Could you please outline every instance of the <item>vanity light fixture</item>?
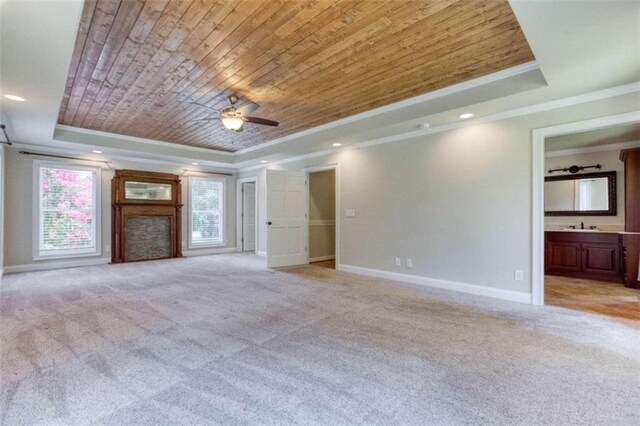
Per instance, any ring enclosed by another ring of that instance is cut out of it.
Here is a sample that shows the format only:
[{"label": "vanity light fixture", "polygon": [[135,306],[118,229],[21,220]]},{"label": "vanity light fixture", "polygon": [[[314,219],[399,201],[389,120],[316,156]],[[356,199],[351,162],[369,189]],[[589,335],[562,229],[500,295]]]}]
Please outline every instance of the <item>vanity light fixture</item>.
[{"label": "vanity light fixture", "polygon": [[339,147],[343,145],[340,143],[333,143],[332,146],[337,147]]},{"label": "vanity light fixture", "polygon": [[14,101],[22,102],[26,101],[26,99],[22,97],[16,95],[10,94],[6,94],[3,96],[7,99]]},{"label": "vanity light fixture", "polygon": [[104,151],[96,150],[92,150],[93,153],[98,154],[102,154],[103,152]]},{"label": "vanity light fixture", "polygon": [[468,119],[474,116],[474,114],[470,113],[464,113],[459,116],[462,119]]}]

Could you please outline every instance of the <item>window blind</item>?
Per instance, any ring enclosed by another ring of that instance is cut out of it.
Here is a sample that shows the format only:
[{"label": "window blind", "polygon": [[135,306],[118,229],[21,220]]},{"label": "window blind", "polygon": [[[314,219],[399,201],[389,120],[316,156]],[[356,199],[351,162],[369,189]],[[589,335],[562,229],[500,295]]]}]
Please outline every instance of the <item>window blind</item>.
[{"label": "window blind", "polygon": [[96,170],[87,168],[70,168],[40,165],[38,170],[39,200],[39,255],[43,256],[68,253],[74,254],[95,252],[97,248],[96,241]]},{"label": "window blind", "polygon": [[223,181],[206,178],[191,177],[190,186],[190,208],[191,216],[190,237],[192,245],[207,245],[223,243]]}]

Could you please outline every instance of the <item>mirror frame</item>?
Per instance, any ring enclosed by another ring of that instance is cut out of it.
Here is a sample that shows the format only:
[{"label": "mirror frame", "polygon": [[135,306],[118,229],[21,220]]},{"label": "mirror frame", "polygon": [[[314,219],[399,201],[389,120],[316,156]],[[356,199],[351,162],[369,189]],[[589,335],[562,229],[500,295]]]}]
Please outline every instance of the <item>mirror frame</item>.
[{"label": "mirror frame", "polygon": [[580,211],[576,210],[558,211],[545,211],[545,216],[617,216],[616,171],[611,171],[609,172],[602,172],[579,174],[575,174],[555,176],[549,176],[545,177],[545,182],[572,180],[576,180],[586,178],[599,178],[606,177],[608,180],[608,189],[609,203],[608,210],[590,210]]}]

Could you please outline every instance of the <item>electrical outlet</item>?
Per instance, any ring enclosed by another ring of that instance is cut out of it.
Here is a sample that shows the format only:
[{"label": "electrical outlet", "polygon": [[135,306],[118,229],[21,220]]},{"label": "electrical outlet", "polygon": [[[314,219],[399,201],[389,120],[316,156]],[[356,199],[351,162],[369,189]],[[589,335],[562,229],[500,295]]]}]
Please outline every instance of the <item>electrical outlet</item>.
[{"label": "electrical outlet", "polygon": [[412,259],[408,258],[406,261],[406,264],[407,268],[411,269],[413,267],[412,263]]},{"label": "electrical outlet", "polygon": [[345,209],[345,217],[350,218],[355,218],[356,216],[356,214],[355,209]]},{"label": "electrical outlet", "polygon": [[395,265],[397,266],[401,266],[402,264],[401,258],[400,257],[396,257],[395,260]]},{"label": "electrical outlet", "polygon": [[514,273],[514,280],[519,281],[523,281],[524,279],[524,275],[522,270],[515,270]]}]

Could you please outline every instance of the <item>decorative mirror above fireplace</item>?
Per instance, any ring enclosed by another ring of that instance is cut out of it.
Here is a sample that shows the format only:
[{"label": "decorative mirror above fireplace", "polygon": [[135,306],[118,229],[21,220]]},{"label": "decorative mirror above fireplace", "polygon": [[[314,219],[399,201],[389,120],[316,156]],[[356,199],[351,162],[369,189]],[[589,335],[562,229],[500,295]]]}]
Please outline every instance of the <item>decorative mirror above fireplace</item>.
[{"label": "decorative mirror above fireplace", "polygon": [[617,215],[616,190],[616,171],[604,172],[555,176],[546,177],[544,189],[545,193],[545,216],[613,216]]}]

